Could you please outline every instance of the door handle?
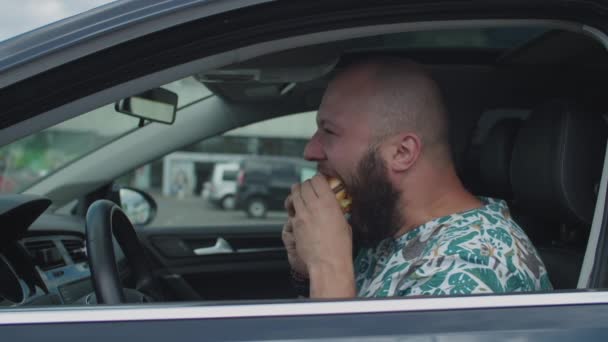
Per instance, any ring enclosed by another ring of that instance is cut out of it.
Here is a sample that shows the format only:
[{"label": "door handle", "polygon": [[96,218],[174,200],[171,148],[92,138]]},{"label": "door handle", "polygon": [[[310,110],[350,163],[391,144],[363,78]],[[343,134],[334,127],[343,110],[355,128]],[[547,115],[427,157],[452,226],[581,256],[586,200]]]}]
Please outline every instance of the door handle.
[{"label": "door handle", "polygon": [[212,255],[223,254],[227,254],[234,253],[234,250],[226,240],[220,237],[216,241],[215,245],[211,247],[204,247],[193,249],[193,253],[198,256]]}]

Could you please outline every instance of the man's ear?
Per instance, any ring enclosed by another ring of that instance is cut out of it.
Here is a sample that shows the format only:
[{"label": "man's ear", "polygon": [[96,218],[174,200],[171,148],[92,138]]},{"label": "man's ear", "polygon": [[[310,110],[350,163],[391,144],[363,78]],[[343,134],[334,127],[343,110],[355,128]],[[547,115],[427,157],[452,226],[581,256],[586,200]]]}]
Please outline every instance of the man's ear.
[{"label": "man's ear", "polygon": [[409,170],[415,163],[418,159],[420,155],[422,147],[422,143],[420,138],[418,135],[411,133],[405,133],[395,136],[391,143],[390,153],[388,163],[389,168],[396,172],[401,172]]}]

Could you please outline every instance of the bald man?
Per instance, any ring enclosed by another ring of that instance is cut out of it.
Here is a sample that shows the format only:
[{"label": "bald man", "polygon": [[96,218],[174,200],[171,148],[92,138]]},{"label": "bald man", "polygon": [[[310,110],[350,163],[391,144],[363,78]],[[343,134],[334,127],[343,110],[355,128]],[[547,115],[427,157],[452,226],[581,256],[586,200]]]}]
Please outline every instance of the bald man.
[{"label": "bald man", "polygon": [[[329,85],[318,112],[317,121],[318,129],[305,148],[304,158],[317,162],[320,173],[342,179],[353,199],[350,219],[345,219],[325,178],[319,175],[301,184],[294,185],[286,203],[289,216],[283,230],[283,240],[288,251],[289,260],[296,278],[309,280],[311,298],[379,297],[417,295],[441,295],[549,290],[551,286],[545,268],[536,251],[522,229],[511,219],[506,203],[500,200],[475,197],[464,188],[455,171],[450,152],[447,114],[437,85],[421,67],[413,62],[396,58],[380,58],[351,66],[337,76]],[[353,238],[361,247],[353,261]]]}]

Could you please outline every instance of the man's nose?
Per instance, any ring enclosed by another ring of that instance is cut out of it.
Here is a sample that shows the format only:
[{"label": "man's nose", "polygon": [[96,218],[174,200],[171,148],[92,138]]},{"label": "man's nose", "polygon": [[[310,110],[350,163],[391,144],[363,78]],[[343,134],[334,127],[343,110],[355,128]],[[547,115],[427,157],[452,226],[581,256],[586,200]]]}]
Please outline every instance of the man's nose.
[{"label": "man's nose", "polygon": [[304,159],[311,161],[319,161],[325,159],[325,155],[321,144],[318,137],[318,133],[314,134],[305,147],[304,152]]}]

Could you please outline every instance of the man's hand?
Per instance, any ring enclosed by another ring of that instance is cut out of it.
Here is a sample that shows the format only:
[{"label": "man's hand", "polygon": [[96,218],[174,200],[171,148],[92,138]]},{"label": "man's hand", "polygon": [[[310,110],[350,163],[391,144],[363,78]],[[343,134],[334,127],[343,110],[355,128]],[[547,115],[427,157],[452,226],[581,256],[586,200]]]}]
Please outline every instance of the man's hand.
[{"label": "man's hand", "polygon": [[[298,255],[297,251],[295,238],[293,232],[293,228],[291,224],[291,220],[288,220],[285,224],[283,228],[282,235],[282,239],[285,246],[287,252],[288,260],[292,269],[300,275],[308,277],[308,271],[306,266]],[[288,202],[286,200],[286,207]]]},{"label": "man's hand", "polygon": [[307,269],[311,283],[311,298],[320,297],[332,298],[341,297],[351,297],[355,295],[353,266],[352,259],[352,233],[351,228],[343,215],[335,196],[325,178],[320,174],[303,183],[294,185],[290,197],[286,202],[286,206],[290,215],[286,227],[291,227],[295,241],[296,254]]}]

